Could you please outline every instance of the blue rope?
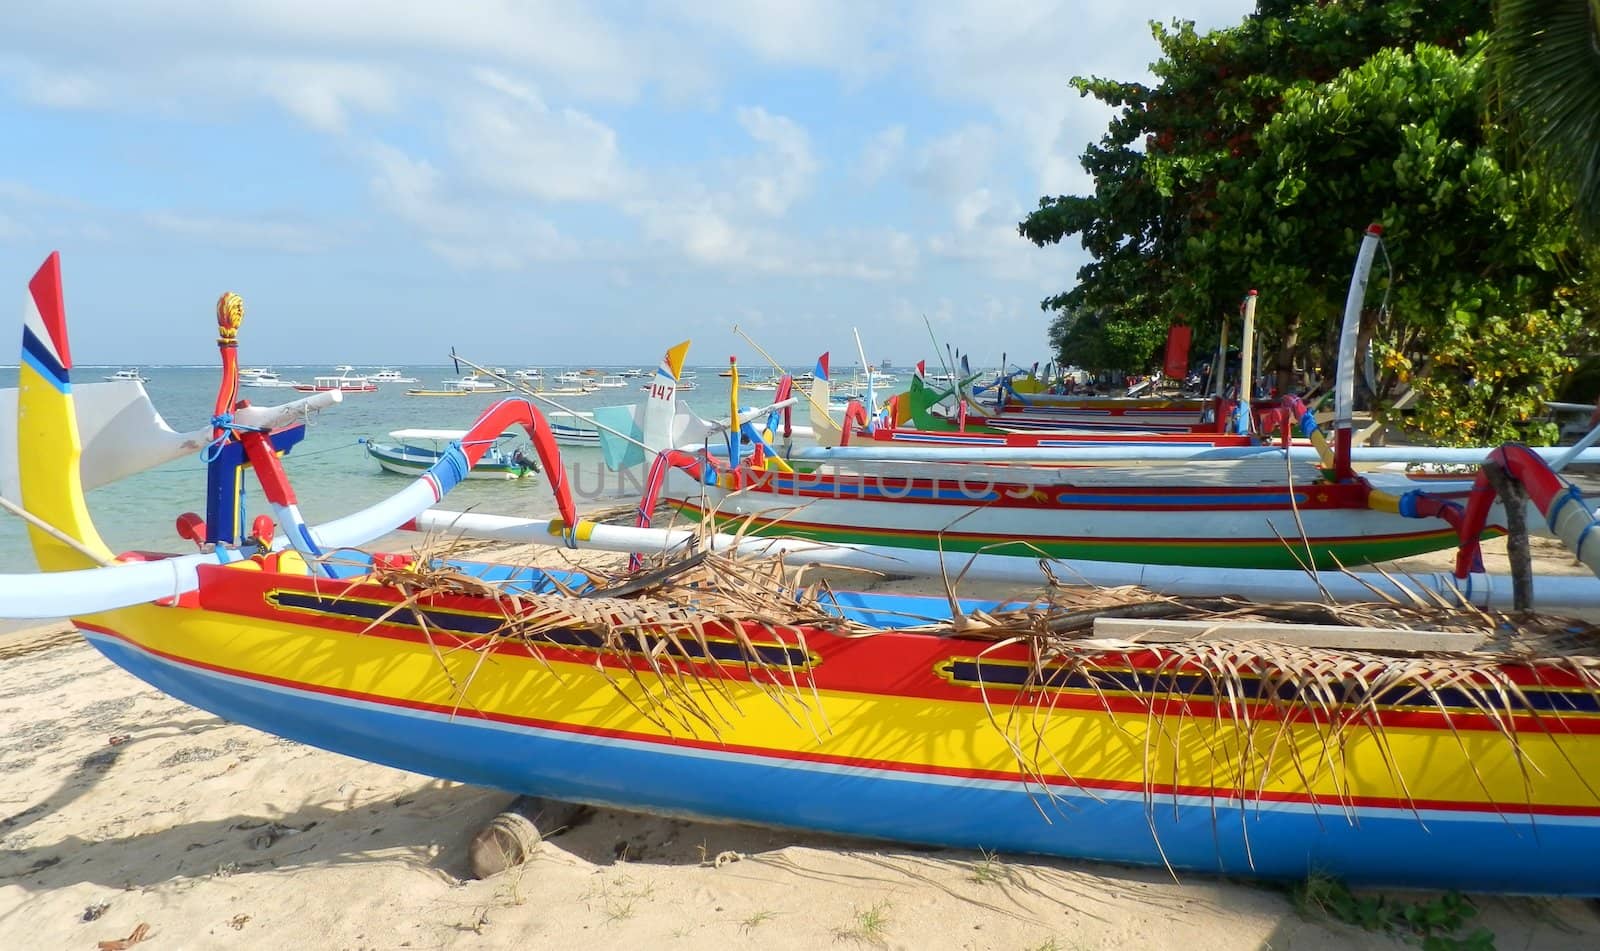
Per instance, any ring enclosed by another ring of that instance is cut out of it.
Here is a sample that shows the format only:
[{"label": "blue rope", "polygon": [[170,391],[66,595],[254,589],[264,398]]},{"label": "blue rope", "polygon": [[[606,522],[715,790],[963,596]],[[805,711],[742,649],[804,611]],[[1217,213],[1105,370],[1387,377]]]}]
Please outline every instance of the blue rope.
[{"label": "blue rope", "polygon": [[232,414],[224,413],[211,417],[212,428],[221,430],[220,434],[201,451],[201,460],[208,465],[216,460],[229,440],[236,437],[237,432],[261,432],[261,428],[244,426],[235,423]]}]

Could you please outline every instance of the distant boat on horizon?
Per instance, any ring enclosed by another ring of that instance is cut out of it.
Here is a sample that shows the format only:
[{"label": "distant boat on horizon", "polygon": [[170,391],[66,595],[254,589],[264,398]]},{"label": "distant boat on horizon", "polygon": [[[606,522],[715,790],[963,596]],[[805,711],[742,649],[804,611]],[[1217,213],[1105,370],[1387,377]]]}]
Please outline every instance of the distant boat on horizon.
[{"label": "distant boat on horizon", "polygon": [[340,365],[333,369],[340,371],[338,376],[326,375],[316,376],[312,384],[297,384],[292,388],[301,392],[317,392],[336,391],[348,393],[355,392],[375,392],[378,386],[365,376],[354,374],[355,368],[349,365]]},{"label": "distant boat on horizon", "polygon": [[395,383],[400,384],[415,384],[419,382],[419,378],[403,376],[398,369],[390,367],[382,367],[368,378],[375,384]]}]

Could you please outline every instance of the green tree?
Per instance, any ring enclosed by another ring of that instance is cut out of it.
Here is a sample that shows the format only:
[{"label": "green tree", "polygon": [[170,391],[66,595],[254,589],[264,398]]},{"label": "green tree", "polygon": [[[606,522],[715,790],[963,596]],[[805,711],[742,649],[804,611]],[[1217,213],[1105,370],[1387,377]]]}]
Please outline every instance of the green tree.
[{"label": "green tree", "polygon": [[1591,240],[1600,240],[1600,0],[1498,0],[1492,50],[1499,72],[1503,103],[1514,121],[1525,125],[1536,156],[1570,191],[1580,226]]},{"label": "green tree", "polygon": [[1465,442],[1528,434],[1555,377],[1569,365],[1566,350],[1591,308],[1578,290],[1584,272],[1564,207],[1541,172],[1516,166],[1514,135],[1485,120],[1488,77],[1481,30],[1489,25],[1488,2],[1264,2],[1241,26],[1200,36],[1187,24],[1156,32],[1165,56],[1153,68],[1161,83],[1154,89],[1080,78],[1076,87],[1122,107],[1104,138],[1084,155],[1084,167],[1096,176],[1093,196],[1045,199],[1019,230],[1040,245],[1079,233],[1092,258],[1072,290],[1043,302],[1048,309],[1096,313],[1107,337],[1112,329],[1163,329],[1172,314],[1197,314],[1202,327],[1234,309],[1244,289],[1261,289],[1260,326],[1279,343],[1278,366],[1285,371],[1297,354],[1329,368],[1354,250],[1368,221],[1386,225],[1389,268],[1380,265],[1373,288],[1388,298],[1387,319],[1368,313],[1363,331],[1376,341],[1385,382],[1418,389],[1418,423],[1435,438]]},{"label": "green tree", "polygon": [[[1197,325],[1196,346],[1214,342],[1216,325],[1252,285],[1247,261],[1225,274],[1195,275],[1186,256],[1188,238],[1217,225],[1219,186],[1238,177],[1259,155],[1255,137],[1279,107],[1283,91],[1299,81],[1324,81],[1395,41],[1457,44],[1473,29],[1485,29],[1490,23],[1488,0],[1391,0],[1387,2],[1318,3],[1311,0],[1261,0],[1255,13],[1237,27],[1200,34],[1190,22],[1151,26],[1163,56],[1151,67],[1158,80],[1155,87],[1090,76],[1071,79],[1073,88],[1118,110],[1101,139],[1081,156],[1096,185],[1092,195],[1047,197],[1019,225],[1020,234],[1044,247],[1078,235],[1090,257],[1073,289],[1046,299],[1041,306],[1081,329],[1087,313],[1096,333],[1055,334],[1078,342],[1096,341],[1110,368],[1143,369],[1174,319]],[[1259,319],[1264,332],[1281,334],[1293,322],[1283,304],[1265,298]],[[1211,278],[1200,294],[1188,286],[1195,277]],[[1348,274],[1347,261],[1334,266]]]},{"label": "green tree", "polygon": [[1582,274],[1567,206],[1540,170],[1509,164],[1514,136],[1482,120],[1489,73],[1482,56],[1483,34],[1476,34],[1459,52],[1428,44],[1383,50],[1323,83],[1301,82],[1284,91],[1279,109],[1258,135],[1259,156],[1237,178],[1218,187],[1219,223],[1190,239],[1187,250],[1200,294],[1207,280],[1240,280],[1232,269],[1244,261],[1267,301],[1279,301],[1290,314],[1332,329],[1340,316],[1354,234],[1369,217],[1384,223],[1392,270],[1376,282],[1390,302],[1387,320],[1371,334],[1387,373],[1379,391],[1401,381],[1419,390],[1416,427],[1439,441],[1471,442],[1550,434],[1531,431],[1559,376],[1573,366],[1565,350],[1584,322],[1572,285]]}]

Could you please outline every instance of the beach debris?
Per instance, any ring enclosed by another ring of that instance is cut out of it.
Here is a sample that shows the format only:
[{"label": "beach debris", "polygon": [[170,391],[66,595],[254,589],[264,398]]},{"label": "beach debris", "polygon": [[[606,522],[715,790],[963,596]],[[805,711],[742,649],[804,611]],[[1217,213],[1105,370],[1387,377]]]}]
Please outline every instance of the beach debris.
[{"label": "beach debris", "polygon": [[89,922],[99,919],[110,907],[110,903],[106,901],[102,901],[86,907],[81,916],[80,920],[84,922]]},{"label": "beach debris", "polygon": [[[535,797],[519,796],[474,836],[468,848],[469,861],[475,878],[484,879],[527,861],[545,837],[556,835],[570,827],[576,819],[586,812],[586,806]],[[549,831],[541,834],[540,825]]]},{"label": "beach debris", "polygon": [[252,916],[243,913],[234,915],[228,922],[229,927],[235,930],[242,930],[247,922],[250,921]]},{"label": "beach debris", "polygon": [[[268,823],[252,836],[250,840],[250,848],[257,851],[269,849],[281,839],[306,831],[318,823],[314,821],[302,827],[295,827],[275,822]],[[240,828],[246,828],[241,824]]]},{"label": "beach debris", "polygon": [[96,944],[98,951],[123,951],[147,939],[150,932],[150,926],[146,923],[140,922],[126,938],[100,941]]},{"label": "beach debris", "polygon": [[742,853],[731,850],[725,850],[717,854],[710,864],[715,868],[721,868],[727,865],[737,862],[742,861],[745,857]]},{"label": "beach debris", "polygon": [[119,746],[131,740],[131,734],[122,733],[113,735],[108,738],[108,745],[114,747]]}]

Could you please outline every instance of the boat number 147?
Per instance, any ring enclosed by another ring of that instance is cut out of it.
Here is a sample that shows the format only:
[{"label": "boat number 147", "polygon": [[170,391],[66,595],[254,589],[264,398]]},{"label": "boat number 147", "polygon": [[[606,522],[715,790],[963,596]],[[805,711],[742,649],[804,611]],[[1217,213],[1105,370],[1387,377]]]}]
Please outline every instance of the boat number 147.
[{"label": "boat number 147", "polygon": [[652,385],[650,393],[650,398],[658,400],[670,400],[674,395],[675,391],[675,387],[665,384],[657,383]]}]

